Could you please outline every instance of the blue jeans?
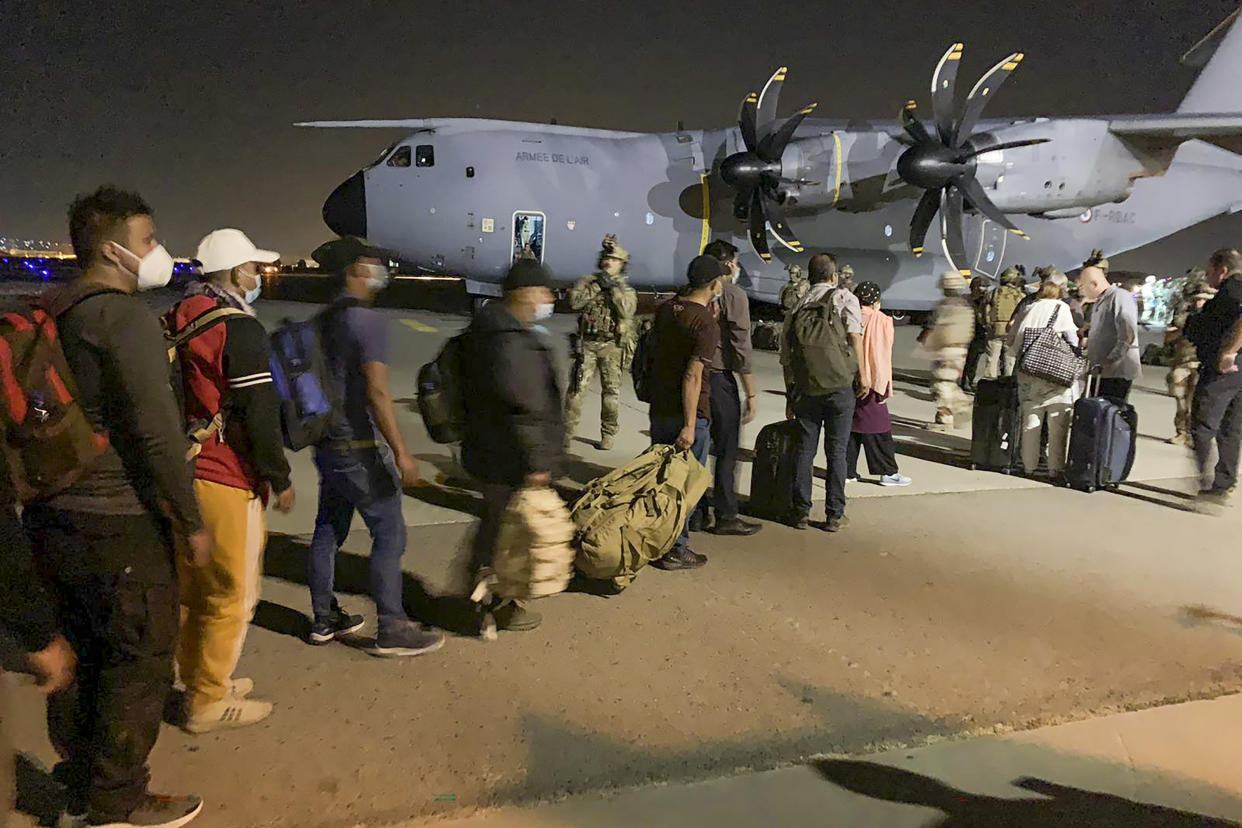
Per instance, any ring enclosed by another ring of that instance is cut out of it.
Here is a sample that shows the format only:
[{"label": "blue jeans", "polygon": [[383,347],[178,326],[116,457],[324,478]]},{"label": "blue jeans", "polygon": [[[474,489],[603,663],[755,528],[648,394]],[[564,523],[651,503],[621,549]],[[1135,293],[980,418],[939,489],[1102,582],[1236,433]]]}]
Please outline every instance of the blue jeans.
[{"label": "blue jeans", "polygon": [[855,400],[853,388],[847,387],[827,395],[801,398],[794,403],[793,409],[801,434],[795,477],[794,506],[798,516],[808,515],[811,509],[813,467],[821,429],[824,435],[824,447],[827,463],[827,488],[826,517],[842,517],[846,507],[845,482],[847,471],[847,452],[851,431]]},{"label": "blue jeans", "polygon": [[[682,417],[652,416],[650,420],[650,434],[653,445],[671,445],[675,443],[683,425]],[[705,464],[707,460],[710,440],[710,421],[705,418],[697,418],[695,428],[695,439],[690,451],[698,461]],[[687,505],[687,518],[680,536],[675,545],[683,548],[689,544],[689,520],[697,507],[697,503]]]},{"label": "blue jeans", "polygon": [[372,538],[372,547],[369,570],[371,595],[376,604],[380,628],[407,619],[402,600],[403,586],[401,562],[406,547],[407,529],[402,512],[402,490],[391,457],[377,448],[341,450],[316,447],[315,462],[320,474],[320,494],[315,529],[310,549],[309,578],[313,613],[316,620],[327,620],[336,601],[333,592],[336,554],[348,534],[355,510],[361,514]]}]

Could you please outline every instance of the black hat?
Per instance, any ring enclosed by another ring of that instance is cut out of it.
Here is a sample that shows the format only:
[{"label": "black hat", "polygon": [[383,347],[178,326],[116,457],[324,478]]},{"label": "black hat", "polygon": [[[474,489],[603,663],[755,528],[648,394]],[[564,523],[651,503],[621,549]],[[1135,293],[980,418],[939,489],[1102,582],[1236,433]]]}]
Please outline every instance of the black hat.
[{"label": "black hat", "polygon": [[540,262],[534,259],[527,259],[523,258],[515,262],[507,273],[503,282],[503,290],[508,291],[529,287],[551,287],[551,278]]},{"label": "black hat", "polygon": [[713,256],[706,254],[698,255],[690,264],[687,273],[687,279],[691,288],[700,288],[725,275],[729,272],[725,265]]},{"label": "black hat", "polygon": [[370,245],[365,239],[353,236],[346,236],[323,243],[312,253],[312,257],[323,270],[335,273],[341,273],[361,258],[375,258],[387,261],[394,257],[390,251]]}]

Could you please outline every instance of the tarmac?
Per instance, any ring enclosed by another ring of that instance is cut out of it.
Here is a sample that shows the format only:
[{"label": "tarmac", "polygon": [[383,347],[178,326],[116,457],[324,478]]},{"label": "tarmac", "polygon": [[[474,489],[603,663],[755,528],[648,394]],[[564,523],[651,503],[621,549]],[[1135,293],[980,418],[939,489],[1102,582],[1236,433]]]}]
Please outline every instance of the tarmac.
[{"label": "tarmac", "polygon": [[[315,475],[308,452],[291,455],[299,501],[292,515],[269,514],[271,533],[261,602],[240,668],[278,708],[270,719],[249,729],[194,737],[166,727],[152,758],[154,789],[199,792],[209,803],[197,825],[226,828],[365,828],[458,818],[479,825],[931,825],[1191,825],[1195,814],[1242,819],[1242,749],[1238,745],[1242,683],[1242,596],[1238,581],[1238,515],[1208,517],[1190,511],[1193,471],[1188,451],[1162,442],[1172,433],[1172,401],[1164,393],[1163,370],[1147,368],[1134,393],[1142,434],[1132,480],[1119,491],[1083,494],[1025,479],[968,469],[969,429],[937,435],[922,428],[932,417],[928,365],[915,353],[912,328],[898,328],[895,416],[901,467],[915,482],[905,489],[883,489],[871,478],[848,487],[850,525],[837,536],[769,524],[753,539],[696,536],[694,546],[711,561],[692,573],[643,572],[625,593],[606,598],[581,587],[534,605],[545,617],[541,628],[488,643],[474,637],[466,606],[453,595],[457,562],[469,538],[479,501],[461,485],[450,448],[431,443],[412,409],[416,371],[466,319],[449,314],[385,309],[391,321],[392,379],[403,428],[430,484],[407,492],[407,603],[412,613],[453,633],[443,651],[416,659],[384,662],[343,643],[312,649],[301,640],[309,625],[304,561],[315,510]],[[565,486],[568,492],[645,448],[646,411],[626,387],[616,450],[597,451],[598,394],[589,397]],[[374,620],[365,587],[368,538],[359,520],[338,559],[342,602]],[[40,764],[55,761],[43,732],[38,695],[23,685],[12,698],[14,740]],[[759,352],[755,365],[762,399],[743,446],[785,411],[776,355]],[[266,323],[314,313],[313,305],[266,301],[259,308]],[[1025,775],[1079,790],[1009,785]],[[27,792],[44,778],[31,763],[24,777]],[[1141,808],[1135,802],[1185,811],[1190,817]],[[549,323],[557,335],[571,329],[568,316]],[[739,491],[749,491],[749,462],[744,462]]]}]

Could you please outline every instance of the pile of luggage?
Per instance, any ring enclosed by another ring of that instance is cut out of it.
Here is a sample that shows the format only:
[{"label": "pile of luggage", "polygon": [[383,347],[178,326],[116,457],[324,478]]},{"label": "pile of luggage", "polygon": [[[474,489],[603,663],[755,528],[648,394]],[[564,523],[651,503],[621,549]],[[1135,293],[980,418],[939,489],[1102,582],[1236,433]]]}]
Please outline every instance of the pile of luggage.
[{"label": "pile of luggage", "polygon": [[[1116,487],[1128,478],[1134,462],[1137,436],[1137,413],[1134,407],[1098,395],[1098,376],[1088,376],[1086,395],[1075,402],[1065,472],[1066,483],[1072,488],[1086,492]],[[1007,474],[1021,470],[1020,449],[1021,424],[1019,409],[1017,377],[1009,376],[978,382],[974,404],[972,430],[972,468],[998,471]]]}]

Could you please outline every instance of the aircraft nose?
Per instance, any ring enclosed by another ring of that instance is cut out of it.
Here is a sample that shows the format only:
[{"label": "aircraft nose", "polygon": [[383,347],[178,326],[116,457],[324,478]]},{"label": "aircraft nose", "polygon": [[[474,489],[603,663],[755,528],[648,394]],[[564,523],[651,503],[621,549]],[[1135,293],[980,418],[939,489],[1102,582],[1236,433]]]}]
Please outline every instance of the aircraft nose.
[{"label": "aircraft nose", "polygon": [[325,224],[335,233],[342,236],[350,235],[364,237],[367,233],[367,223],[364,175],[359,171],[337,186],[324,203],[322,213]]}]

